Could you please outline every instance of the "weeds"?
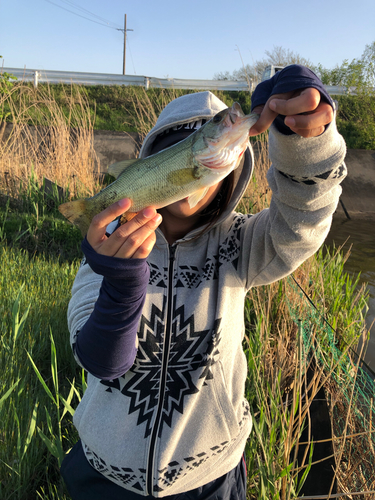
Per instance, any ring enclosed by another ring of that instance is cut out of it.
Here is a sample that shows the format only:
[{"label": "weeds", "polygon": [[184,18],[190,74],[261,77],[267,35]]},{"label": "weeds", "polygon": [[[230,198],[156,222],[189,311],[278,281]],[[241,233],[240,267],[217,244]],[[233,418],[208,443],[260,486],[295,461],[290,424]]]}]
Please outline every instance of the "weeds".
[{"label": "weeds", "polygon": [[[66,310],[74,277],[78,268],[78,262],[70,264],[43,257],[32,258],[24,251],[15,248],[11,249],[3,244],[0,247],[0,287],[1,291],[0,308],[1,317],[0,340],[0,367],[2,375],[0,385],[0,479],[0,498],[5,499],[24,498],[27,493],[36,492],[40,486],[50,482],[60,482],[57,465],[51,458],[41,440],[36,438],[37,426],[46,434],[50,431],[44,407],[46,407],[53,423],[56,419],[56,410],[39,388],[39,383],[26,352],[29,352],[48,386],[53,381],[48,360],[48,352],[50,348],[50,328],[57,345],[56,349],[60,354],[60,378],[59,391],[67,400],[71,386],[68,380],[79,379],[79,371],[71,358],[70,349],[66,341]],[[73,443],[77,437],[70,421],[70,427],[64,423],[63,431]]]}]

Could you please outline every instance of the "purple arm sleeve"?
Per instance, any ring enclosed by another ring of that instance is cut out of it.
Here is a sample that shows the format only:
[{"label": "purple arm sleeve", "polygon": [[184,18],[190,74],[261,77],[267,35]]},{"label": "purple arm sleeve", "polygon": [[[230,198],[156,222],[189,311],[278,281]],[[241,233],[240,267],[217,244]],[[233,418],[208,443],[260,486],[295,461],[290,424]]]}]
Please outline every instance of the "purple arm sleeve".
[{"label": "purple arm sleeve", "polygon": [[135,345],[138,325],[145,299],[147,285],[149,277],[149,268],[145,259],[123,259],[105,256],[97,254],[85,238],[82,244],[82,249],[87,259],[87,263],[96,273],[104,276],[100,292],[93,311],[88,320],[78,334],[74,348],[75,352],[84,368],[96,377],[105,380],[115,379],[127,372],[133,364],[137,350]]}]

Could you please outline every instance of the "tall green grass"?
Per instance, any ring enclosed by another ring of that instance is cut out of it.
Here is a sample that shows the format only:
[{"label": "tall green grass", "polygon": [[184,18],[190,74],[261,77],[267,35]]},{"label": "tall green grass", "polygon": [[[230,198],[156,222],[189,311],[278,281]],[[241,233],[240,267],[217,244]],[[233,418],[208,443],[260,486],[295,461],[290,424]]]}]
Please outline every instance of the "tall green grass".
[{"label": "tall green grass", "polygon": [[[47,385],[53,387],[57,372],[51,373],[51,342],[50,331],[53,333],[59,358],[58,373],[60,381],[59,392],[68,398],[71,385],[69,381],[80,379],[80,373],[72,359],[68,342],[66,312],[71,288],[78,266],[78,261],[71,264],[41,256],[32,258],[26,251],[9,247],[3,242],[0,246],[0,340],[1,344],[0,359],[1,380],[0,385],[0,498],[5,499],[36,498],[36,494],[43,487],[48,489],[50,485],[59,484],[60,480],[56,461],[51,455],[38,434],[37,428],[46,435],[50,434],[50,426],[57,432],[56,424],[58,415],[55,407],[49,399],[36,376],[28,355],[32,357]],[[61,436],[66,451],[77,437],[69,419],[64,419]],[[51,418],[51,425],[47,417],[48,413]]]},{"label": "tall green grass", "polygon": [[[294,274],[294,278],[314,302],[315,308],[289,277],[271,285],[251,290],[246,301],[245,316],[247,335],[244,347],[249,366],[246,395],[251,405],[254,418],[254,429],[248,440],[248,479],[249,499],[260,499],[286,500],[298,498],[313,461],[314,440],[312,436],[310,410],[311,403],[320,388],[324,387],[327,399],[334,407],[337,395],[330,392],[330,381],[334,373],[345,384],[354,384],[356,380],[341,372],[341,363],[349,349],[356,349],[359,340],[368,334],[365,325],[364,316],[367,306],[368,294],[364,288],[358,290],[357,280],[349,277],[344,270],[345,257],[338,251],[322,250],[304,263]],[[346,345],[336,359],[333,355],[333,344],[327,340],[327,330],[332,331],[327,323],[336,327],[337,342]],[[306,335],[312,346],[316,345],[323,354],[325,363],[316,363],[314,352],[306,342]],[[341,478],[346,475],[341,467],[340,446],[336,450],[336,475]],[[305,427],[310,437],[308,443],[300,444],[300,436]],[[297,457],[299,448],[304,450],[302,463]],[[306,377],[310,367],[314,373],[311,380]]]}]

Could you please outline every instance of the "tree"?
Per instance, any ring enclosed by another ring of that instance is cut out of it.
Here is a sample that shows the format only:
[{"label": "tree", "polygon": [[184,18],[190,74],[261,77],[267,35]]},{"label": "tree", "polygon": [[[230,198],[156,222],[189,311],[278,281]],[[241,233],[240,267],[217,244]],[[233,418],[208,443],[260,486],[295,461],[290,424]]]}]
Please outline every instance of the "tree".
[{"label": "tree", "polygon": [[348,90],[347,95],[342,95],[336,96],[339,105],[338,108],[337,123],[339,131],[344,137],[348,148],[355,149],[375,149],[375,93],[374,89],[375,79],[375,41],[371,45],[367,45],[360,59],[354,59],[350,62],[345,59],[341,65],[337,65],[332,69],[325,68],[320,64],[313,69],[325,85],[340,86],[345,86]]},{"label": "tree", "polygon": [[325,68],[320,64],[312,68],[322,81],[326,85],[351,87],[355,87],[357,91],[361,90],[372,91],[375,85],[375,41],[371,44],[366,46],[361,58],[352,60],[351,62],[344,60],[341,65],[337,65],[332,69]]},{"label": "tree", "polygon": [[214,74],[214,79],[221,80],[233,80],[238,81],[251,79],[255,84],[261,81],[261,78],[264,70],[268,65],[283,66],[287,66],[291,64],[301,64],[308,67],[312,66],[311,62],[300,55],[288,49],[286,49],[280,46],[274,46],[272,51],[265,50],[265,53],[267,57],[256,61],[253,65],[247,64],[242,66],[241,68],[230,73],[227,71]]},{"label": "tree", "polygon": [[325,85],[336,86],[344,86],[348,88],[353,87],[359,87],[363,85],[365,80],[364,75],[364,63],[358,59],[354,59],[350,62],[345,59],[341,65],[337,65],[332,69],[325,68],[320,64],[312,68],[313,70]]},{"label": "tree", "polygon": [[375,87],[375,40],[371,45],[366,45],[365,50],[362,55],[362,62],[364,66],[364,72],[365,78],[367,82],[371,87]]}]

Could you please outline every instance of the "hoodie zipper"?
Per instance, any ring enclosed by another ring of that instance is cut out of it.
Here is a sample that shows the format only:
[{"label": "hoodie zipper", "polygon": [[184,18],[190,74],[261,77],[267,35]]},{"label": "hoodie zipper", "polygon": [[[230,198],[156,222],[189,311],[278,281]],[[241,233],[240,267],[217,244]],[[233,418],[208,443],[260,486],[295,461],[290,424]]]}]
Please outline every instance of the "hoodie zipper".
[{"label": "hoodie zipper", "polygon": [[173,276],[175,256],[177,246],[169,245],[168,287],[167,306],[167,319],[164,340],[162,363],[160,375],[160,379],[158,403],[155,419],[151,434],[148,457],[146,483],[146,495],[153,495],[153,473],[155,457],[156,444],[161,422],[164,403],[164,396],[166,387],[168,363],[170,348],[170,344],[172,325],[173,293]]}]

